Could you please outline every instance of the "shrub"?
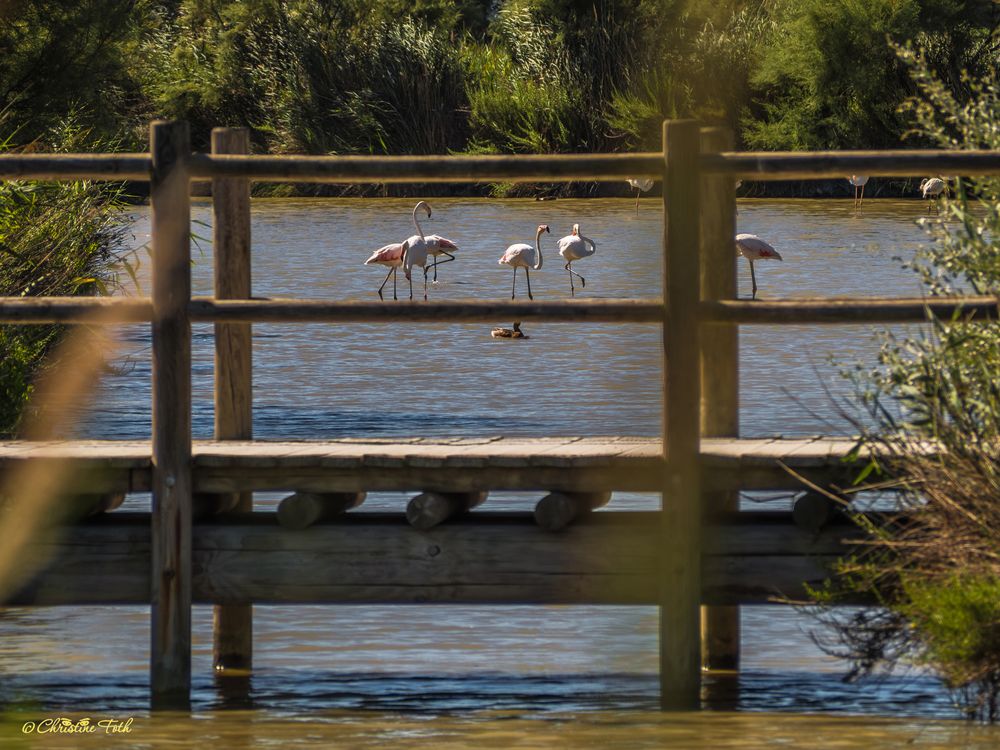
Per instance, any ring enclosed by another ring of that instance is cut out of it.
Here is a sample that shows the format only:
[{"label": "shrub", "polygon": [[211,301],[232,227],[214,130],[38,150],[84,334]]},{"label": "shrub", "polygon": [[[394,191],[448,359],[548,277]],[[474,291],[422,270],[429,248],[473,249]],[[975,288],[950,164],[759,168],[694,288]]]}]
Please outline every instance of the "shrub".
[{"label": "shrub", "polygon": [[[949,319],[937,319],[923,336],[883,334],[878,368],[853,374],[873,426],[866,430],[865,441],[883,453],[882,465],[898,482],[897,512],[879,520],[858,517],[874,534],[868,551],[840,564],[841,581],[822,601],[835,601],[842,592],[868,594],[884,609],[860,611],[846,622],[837,621],[838,653],[851,659],[858,675],[906,661],[932,667],[956,691],[969,714],[993,720],[1000,716],[1000,377],[1000,332],[994,323],[979,321],[960,313]],[[931,240],[914,261],[929,294],[1000,294],[1000,179],[986,178],[952,180],[956,195],[940,199],[940,215],[923,221]],[[906,105],[916,120],[915,134],[939,146],[953,148],[1000,148],[1000,83],[995,74],[983,80],[964,79],[971,98],[960,102],[930,69],[924,55],[908,47],[898,50],[922,96]]]},{"label": "shrub", "polygon": [[[90,296],[109,293],[119,287],[119,273],[125,271],[123,254],[129,218],[122,213],[118,189],[83,182],[63,183],[0,182],[0,296],[18,297],[41,296]],[[45,356],[59,339],[62,327],[49,325],[20,326],[3,324],[0,328],[0,436],[9,437],[14,434],[29,402],[33,382],[43,364]]]}]

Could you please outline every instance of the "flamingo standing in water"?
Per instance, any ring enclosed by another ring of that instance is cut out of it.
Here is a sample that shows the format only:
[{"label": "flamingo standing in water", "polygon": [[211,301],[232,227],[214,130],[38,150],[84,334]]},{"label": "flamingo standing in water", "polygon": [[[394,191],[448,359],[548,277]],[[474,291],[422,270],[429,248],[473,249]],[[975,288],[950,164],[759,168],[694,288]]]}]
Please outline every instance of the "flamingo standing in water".
[{"label": "flamingo standing in water", "polygon": [[[455,260],[455,256],[448,250],[458,250],[459,248],[456,243],[446,238],[435,234],[426,236],[426,240],[430,246],[429,254],[434,257],[434,261],[431,266],[434,271],[433,281],[437,283],[437,265]],[[442,255],[448,256],[447,260],[439,261],[438,258]]]},{"label": "flamingo standing in water", "polygon": [[[849,179],[850,184],[854,187],[854,209],[860,209],[863,201],[864,188],[870,178],[867,176],[852,175]],[[860,196],[859,193],[859,187],[860,189]]]},{"label": "flamingo standing in water", "polygon": [[383,299],[383,289],[390,276],[393,276],[394,286],[393,292],[394,296],[394,300],[398,299],[396,288],[396,271],[402,265],[403,247],[403,243],[395,243],[384,246],[373,252],[369,259],[365,261],[365,265],[380,265],[390,268],[378,291],[379,298]]},{"label": "flamingo standing in water", "polygon": [[[418,234],[409,237],[402,244],[402,266],[410,287],[410,301],[413,297],[412,290],[412,278],[411,274],[413,266],[419,266],[423,269],[424,281],[424,299],[427,300],[427,269],[426,264],[428,255],[432,254],[433,250],[432,242],[424,234],[417,218],[417,211],[423,209],[429,219],[432,214],[432,210],[428,202],[420,200],[415,206],[412,213],[412,219]],[[439,242],[442,238],[432,235],[433,241]]]},{"label": "flamingo standing in water", "polygon": [[527,282],[529,299],[533,299],[531,291],[529,269],[541,270],[543,262],[540,245],[540,237],[542,233],[550,232],[549,225],[538,225],[536,230],[535,247],[525,243],[519,243],[510,245],[498,261],[498,264],[511,266],[513,270],[512,295],[511,299],[515,299],[516,277],[516,270],[520,267],[524,268]]},{"label": "flamingo standing in water", "polygon": [[627,182],[632,188],[636,190],[636,215],[638,215],[639,201],[641,192],[646,192],[650,190],[655,182],[650,178],[627,178]]},{"label": "flamingo standing in water", "polygon": [[593,255],[596,251],[596,245],[593,240],[580,234],[579,229],[579,224],[573,224],[571,235],[565,236],[558,241],[559,253],[567,262],[564,268],[570,273],[571,295],[575,297],[575,291],[573,280],[574,275],[580,278],[582,287],[585,287],[585,278],[570,268],[572,262]]},{"label": "flamingo standing in water", "polygon": [[[922,191],[922,198],[930,200],[939,196],[946,190],[947,185],[945,181],[937,176],[933,178],[926,178],[921,181],[918,189]],[[929,204],[928,211],[929,213]]]},{"label": "flamingo standing in water", "polygon": [[747,259],[750,267],[752,282],[752,299],[756,299],[757,286],[754,269],[754,260],[771,259],[783,260],[781,256],[770,244],[753,234],[737,234],[736,239],[736,246],[737,252]]}]

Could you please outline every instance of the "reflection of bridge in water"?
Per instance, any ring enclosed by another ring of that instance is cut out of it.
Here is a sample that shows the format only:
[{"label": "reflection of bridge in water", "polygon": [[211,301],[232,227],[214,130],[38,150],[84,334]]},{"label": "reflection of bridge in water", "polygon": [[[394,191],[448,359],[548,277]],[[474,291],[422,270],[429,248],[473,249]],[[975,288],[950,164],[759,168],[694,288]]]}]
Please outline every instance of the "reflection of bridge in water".
[{"label": "reflection of bridge in water", "polygon": [[[221,673],[245,673],[252,665],[252,603],[424,602],[475,603],[620,603],[660,605],[661,696],[666,709],[698,706],[701,668],[738,667],[738,605],[803,593],[803,583],[818,583],[856,530],[837,523],[813,494],[792,513],[737,512],[736,490],[802,487],[796,473],[821,486],[849,476],[850,439],[748,440],[738,438],[738,324],[925,320],[925,300],[796,300],[757,302],[736,300],[734,179],[804,179],[852,174],[1000,173],[1000,155],[974,152],[869,152],[832,154],[731,154],[727,133],[686,121],[665,124],[663,154],[461,157],[248,157],[246,132],[220,129],[213,133],[213,155],[191,154],[186,124],[153,123],[150,155],[0,155],[0,179],[151,179],[154,262],[152,299],[1,299],[0,323],[153,323],[153,433],[151,442],[12,442],[0,445],[0,470],[15,480],[26,466],[67,477],[61,491],[79,524],[61,538],[39,542],[52,556],[10,600],[26,604],[152,603],[151,677],[154,708],[188,705],[191,679],[191,603],[216,603],[215,662]],[[664,181],[664,300],[571,300],[559,302],[355,303],[251,298],[249,181],[422,182],[622,179],[640,174]],[[341,440],[318,442],[251,441],[251,323],[488,321],[495,319],[658,324],[664,328],[664,437]],[[215,442],[191,441],[191,320],[216,322]],[[213,179],[215,298],[190,298],[190,180]],[[493,490],[544,491],[534,514],[469,512]],[[666,498],[661,512],[590,512],[606,503],[613,490],[658,491]],[[404,514],[359,512],[366,491],[419,491]],[[149,490],[154,494],[151,514],[112,512],[125,493]],[[254,490],[290,490],[278,513],[251,513]],[[993,315],[995,299],[935,301],[938,315],[957,308]]]}]

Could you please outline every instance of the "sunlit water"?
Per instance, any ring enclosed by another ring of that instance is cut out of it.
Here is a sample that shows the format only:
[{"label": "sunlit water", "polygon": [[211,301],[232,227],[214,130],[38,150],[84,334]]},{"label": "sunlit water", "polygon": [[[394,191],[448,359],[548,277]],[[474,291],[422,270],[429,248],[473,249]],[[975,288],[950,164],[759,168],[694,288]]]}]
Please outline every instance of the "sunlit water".
[{"label": "sunlit water", "polygon": [[[210,608],[194,608],[194,700],[200,743],[214,736],[240,747],[336,742],[344,746],[431,740],[440,746],[462,745],[471,738],[498,747],[554,743],[649,746],[701,736],[704,746],[736,746],[752,735],[778,745],[813,739],[815,747],[995,742],[999,735],[949,724],[869,718],[862,724],[774,715],[774,711],[949,718],[957,716],[946,693],[931,678],[907,674],[849,686],[842,681],[845,665],[823,654],[809,639],[815,622],[786,607],[748,607],[743,609],[743,668],[738,678],[710,681],[709,705],[767,714],[722,713],[665,720],[653,712],[657,699],[657,613],[645,607],[259,606],[255,608],[255,669],[249,693],[252,712],[215,712],[234,703],[212,680]],[[257,438],[423,435],[657,435],[660,423],[659,328],[639,325],[526,324],[527,341],[494,340],[487,325],[337,325],[257,325],[254,329],[254,430]],[[578,221],[598,252],[574,266],[588,280],[579,297],[618,298],[660,295],[661,267],[659,201],[645,200],[637,217],[631,202],[610,200],[508,201],[437,199],[426,228],[459,242],[458,260],[442,266],[429,294],[433,300],[508,299],[512,272],[495,261],[509,243],[532,240],[535,225],[548,222],[543,269],[532,273],[532,290],[539,301],[568,297],[569,281],[553,242]],[[147,716],[149,609],[133,606],[0,611],[0,701],[25,703],[41,716],[60,710]],[[924,239],[918,202],[870,201],[858,217],[848,201],[742,201],[738,229],[758,234],[779,248],[785,261],[757,264],[761,297],[919,295],[921,287],[902,263]],[[362,264],[372,249],[411,234],[410,200],[260,200],[253,203],[253,287],[255,295],[371,301],[385,272]],[[850,423],[838,415],[852,392],[833,363],[873,362],[870,326],[746,326],[741,333],[741,434],[749,436],[849,433]],[[84,434],[109,438],[146,438],[150,430],[149,330],[136,326],[122,332],[119,367],[106,377],[85,418]],[[194,428],[196,437],[210,437],[212,426],[212,332],[207,324],[194,328]],[[213,263],[207,239],[194,252],[194,293],[211,295]],[[133,743],[168,738],[178,725],[144,718],[129,738]],[[620,493],[610,503],[613,511],[656,507],[656,496]],[[537,496],[498,492],[484,507],[528,509]],[[407,498],[398,492],[372,496],[365,507],[400,512]],[[210,205],[195,204],[196,233],[210,238]],[[135,244],[148,240],[148,210],[138,209]],[[273,509],[278,494],[257,494],[257,509]],[[740,293],[749,295],[749,271],[740,260]],[[148,496],[128,499],[130,509],[148,508]],[[765,500],[788,508],[788,496]]]}]

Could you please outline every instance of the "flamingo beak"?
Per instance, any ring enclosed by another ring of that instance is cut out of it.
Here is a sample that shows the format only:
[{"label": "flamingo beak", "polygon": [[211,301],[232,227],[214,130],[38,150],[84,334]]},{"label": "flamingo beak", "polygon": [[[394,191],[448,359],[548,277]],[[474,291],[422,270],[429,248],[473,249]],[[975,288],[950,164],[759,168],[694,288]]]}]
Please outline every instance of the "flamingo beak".
[{"label": "flamingo beak", "polygon": [[774,258],[780,261],[784,260],[783,259],[779,252],[775,250],[774,253]]}]

